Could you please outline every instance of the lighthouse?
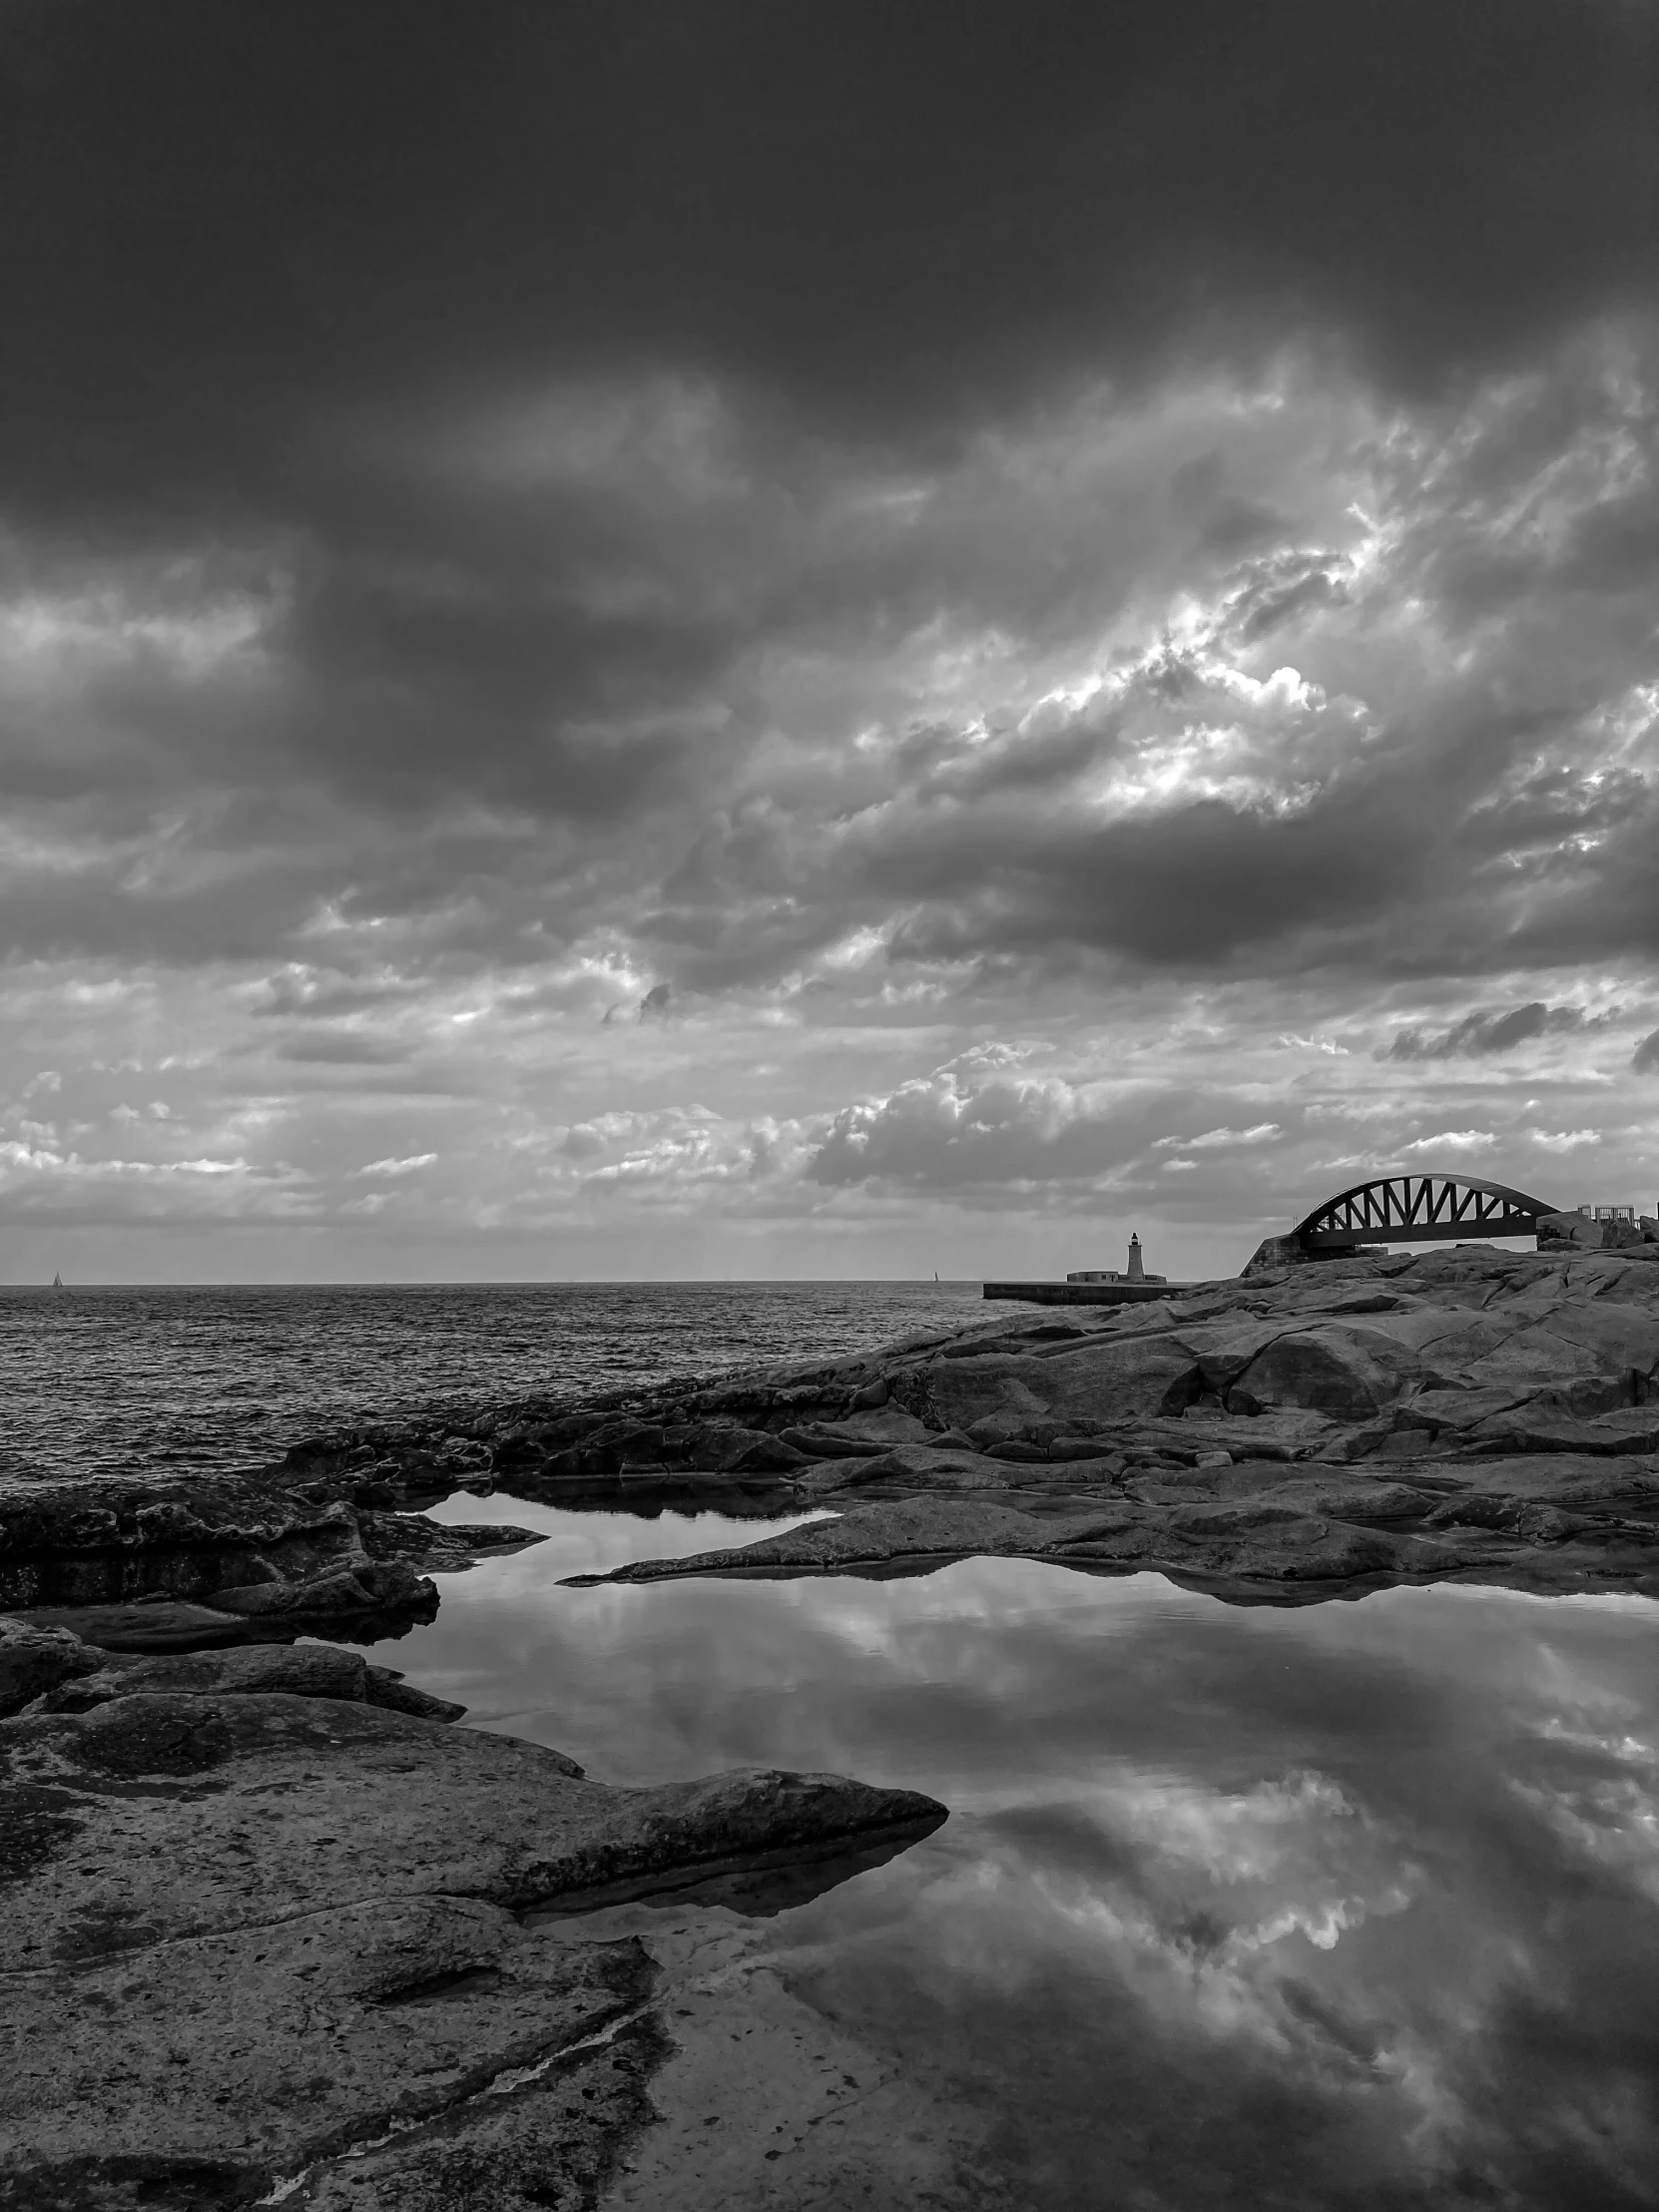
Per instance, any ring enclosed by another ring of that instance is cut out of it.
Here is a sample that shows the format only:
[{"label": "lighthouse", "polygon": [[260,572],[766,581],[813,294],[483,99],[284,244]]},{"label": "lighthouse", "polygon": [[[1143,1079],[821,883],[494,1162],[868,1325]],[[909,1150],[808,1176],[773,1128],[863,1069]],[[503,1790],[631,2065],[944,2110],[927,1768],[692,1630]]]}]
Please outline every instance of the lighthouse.
[{"label": "lighthouse", "polygon": [[1076,1271],[1068,1274],[1065,1280],[1071,1284],[1102,1284],[1163,1285],[1168,1279],[1144,1270],[1142,1250],[1137,1233],[1131,1233],[1126,1271],[1098,1269]]}]

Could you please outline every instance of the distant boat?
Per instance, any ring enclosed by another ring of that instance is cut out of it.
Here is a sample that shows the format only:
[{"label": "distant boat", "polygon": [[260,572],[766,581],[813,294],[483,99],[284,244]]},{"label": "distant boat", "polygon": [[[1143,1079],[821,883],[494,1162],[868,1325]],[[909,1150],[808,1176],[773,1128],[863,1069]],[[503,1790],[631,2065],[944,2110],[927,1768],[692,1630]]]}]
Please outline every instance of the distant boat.
[{"label": "distant boat", "polygon": [[61,1291],[65,1287],[62,1280],[61,1273],[55,1273],[52,1286],[53,1289]]}]

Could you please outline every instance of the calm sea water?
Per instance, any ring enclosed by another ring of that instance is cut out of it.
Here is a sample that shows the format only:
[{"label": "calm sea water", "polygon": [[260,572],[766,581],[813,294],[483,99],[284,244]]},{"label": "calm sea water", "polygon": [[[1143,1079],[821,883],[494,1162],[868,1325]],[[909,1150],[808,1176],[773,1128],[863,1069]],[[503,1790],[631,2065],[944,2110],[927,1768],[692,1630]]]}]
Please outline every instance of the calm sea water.
[{"label": "calm sea water", "polygon": [[69,1289],[0,1291],[0,1471],[94,1471],[152,1464],[224,1466],[273,1457],[304,1433],[334,1421],[411,1414],[435,1405],[544,1392],[582,1391],[763,1361],[856,1352],[904,1335],[959,1327],[981,1310],[978,1284],[832,1283],[756,1284]]},{"label": "calm sea water", "polygon": [[[809,2017],[854,2046],[756,2139],[712,2095],[642,2148],[614,2203],[650,2212],[851,2203],[1035,2212],[1437,2212],[1484,2205],[1524,2212],[1630,2212],[1659,2202],[1659,1607],[1638,1599],[1550,1599],[1443,1586],[1289,1610],[1230,1607],[1147,1575],[1107,1581],[1024,1560],[969,1561],[924,1577],[560,1588],[568,1573],[754,1538],[755,1527],[706,1514],[644,1517],[550,1509],[497,1496],[438,1508],[455,1519],[496,1513],[552,1532],[547,1544],[443,1579],[439,1616],[385,1653],[422,1685],[470,1703],[470,1722],[562,1747],[610,1783],[668,1780],[750,1763],[837,1771],[935,1794],[953,1817],[920,1847],[771,1920],[683,1902],[586,1923],[719,1964],[708,1989],[741,1975],[784,2049]],[[700,2096],[698,2066],[748,2019],[703,2029],[690,1993],[659,2106]],[[847,2100],[833,2127],[811,2124],[827,2097]]]}]

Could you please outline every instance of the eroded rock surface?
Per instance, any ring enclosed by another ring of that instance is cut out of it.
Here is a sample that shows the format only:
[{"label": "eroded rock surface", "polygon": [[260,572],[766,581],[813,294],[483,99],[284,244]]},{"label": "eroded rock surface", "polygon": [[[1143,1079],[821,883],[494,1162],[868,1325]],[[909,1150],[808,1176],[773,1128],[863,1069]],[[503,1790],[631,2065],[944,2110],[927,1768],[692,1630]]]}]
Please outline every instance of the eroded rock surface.
[{"label": "eroded rock surface", "polygon": [[649,2116],[645,2082],[669,2045],[651,2004],[657,1971],[637,1941],[562,1940],[521,1914],[650,1891],[711,1869],[909,1840],[945,1817],[933,1800],[824,1776],[750,1770],[657,1789],[609,1790],[554,1751],[376,1708],[364,1697],[298,1696],[255,1680],[270,1654],[239,1652],[133,1663],[126,1692],[72,1711],[37,1708],[0,1724],[0,1828],[7,1845],[0,1911],[5,2002],[16,2040],[0,2092],[0,2203],[40,2212],[285,2200],[379,2212],[590,2203],[629,2134]]}]

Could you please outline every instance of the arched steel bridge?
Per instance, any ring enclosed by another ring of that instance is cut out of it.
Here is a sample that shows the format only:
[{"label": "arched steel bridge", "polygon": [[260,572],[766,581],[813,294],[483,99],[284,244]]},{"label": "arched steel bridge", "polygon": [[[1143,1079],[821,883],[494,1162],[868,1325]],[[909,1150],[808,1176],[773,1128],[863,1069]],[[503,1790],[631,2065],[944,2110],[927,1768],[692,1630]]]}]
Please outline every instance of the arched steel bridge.
[{"label": "arched steel bridge", "polygon": [[1342,1192],[1308,1214],[1290,1234],[1305,1251],[1335,1251],[1367,1243],[1410,1243],[1535,1234],[1539,1217],[1559,1210],[1554,1205],[1493,1182],[1452,1175],[1385,1175]]}]

